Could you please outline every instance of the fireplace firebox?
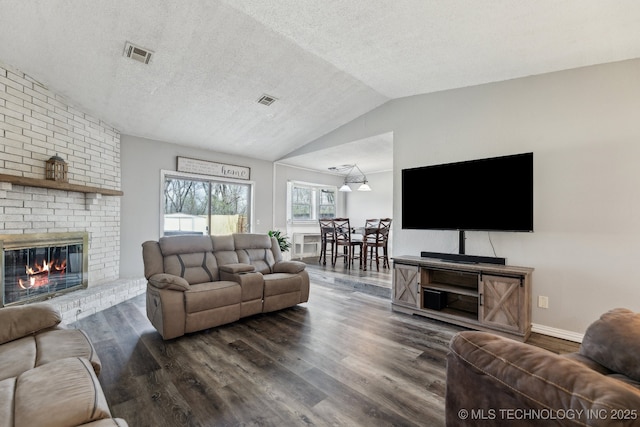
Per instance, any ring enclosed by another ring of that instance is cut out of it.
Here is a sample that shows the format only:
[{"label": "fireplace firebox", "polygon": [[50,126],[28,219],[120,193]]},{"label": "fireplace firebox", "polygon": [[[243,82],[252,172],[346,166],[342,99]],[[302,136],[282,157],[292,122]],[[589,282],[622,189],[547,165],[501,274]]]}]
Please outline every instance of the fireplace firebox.
[{"label": "fireplace firebox", "polygon": [[0,269],[0,277],[2,281],[2,306],[24,303],[47,299],[60,294],[87,287],[88,251],[88,234],[83,232],[77,233],[44,233],[32,234],[0,235],[0,251],[2,255]]}]

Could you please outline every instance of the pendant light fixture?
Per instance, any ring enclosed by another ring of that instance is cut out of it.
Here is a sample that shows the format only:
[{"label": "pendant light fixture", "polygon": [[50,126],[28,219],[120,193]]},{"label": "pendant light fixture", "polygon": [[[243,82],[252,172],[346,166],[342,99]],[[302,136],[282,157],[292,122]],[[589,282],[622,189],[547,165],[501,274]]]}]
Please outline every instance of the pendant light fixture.
[{"label": "pendant light fixture", "polygon": [[365,175],[356,164],[351,165],[343,165],[339,167],[332,167],[328,169],[335,171],[344,171],[348,170],[348,172],[344,179],[343,185],[339,189],[340,192],[351,192],[352,190],[349,184],[359,183],[362,184],[358,187],[357,191],[372,191],[371,187],[368,185],[368,181]]}]

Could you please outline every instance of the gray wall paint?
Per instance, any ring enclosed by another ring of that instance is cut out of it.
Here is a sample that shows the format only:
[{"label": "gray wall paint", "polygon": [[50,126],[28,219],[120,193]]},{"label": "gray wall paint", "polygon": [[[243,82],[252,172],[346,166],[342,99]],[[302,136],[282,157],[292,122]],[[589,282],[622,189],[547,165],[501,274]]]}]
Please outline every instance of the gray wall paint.
[{"label": "gray wall paint", "polygon": [[352,184],[353,191],[346,194],[346,207],[352,224],[356,226],[364,226],[366,219],[384,218],[393,216],[393,171],[365,175],[372,190],[371,192],[364,192],[356,191],[359,184]]},{"label": "gray wall paint", "polygon": [[[417,231],[401,229],[401,170],[405,168],[533,151],[535,198],[533,233],[468,232],[467,253],[490,256],[506,257],[509,264],[533,267],[533,323],[542,327],[580,333],[603,312],[620,305],[640,312],[639,284],[640,264],[637,260],[640,253],[640,168],[637,163],[640,156],[640,60],[632,60],[399,99],[390,102],[311,143],[304,150],[336,145],[385,131],[394,131],[394,253],[418,255],[421,250],[457,252],[457,233],[452,231]],[[549,309],[537,308],[537,295],[549,296]]]},{"label": "gray wall paint", "polygon": [[126,135],[121,136],[122,189],[124,193],[121,204],[121,244],[120,277],[143,277],[141,244],[147,240],[158,240],[160,225],[160,188],[161,170],[176,171],[176,157],[180,156],[250,167],[251,171],[251,179],[254,183],[254,203],[253,232],[268,232],[273,221],[272,187],[273,175],[272,162],[234,156]]}]

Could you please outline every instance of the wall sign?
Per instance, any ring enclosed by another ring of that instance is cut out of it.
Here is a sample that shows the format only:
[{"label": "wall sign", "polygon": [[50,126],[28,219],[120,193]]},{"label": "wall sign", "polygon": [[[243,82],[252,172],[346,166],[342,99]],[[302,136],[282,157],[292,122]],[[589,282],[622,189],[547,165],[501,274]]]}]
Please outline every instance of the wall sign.
[{"label": "wall sign", "polygon": [[210,161],[181,157],[177,156],[177,171],[182,172],[209,175],[230,178],[249,180],[250,178],[250,168],[241,166],[225,164]]}]

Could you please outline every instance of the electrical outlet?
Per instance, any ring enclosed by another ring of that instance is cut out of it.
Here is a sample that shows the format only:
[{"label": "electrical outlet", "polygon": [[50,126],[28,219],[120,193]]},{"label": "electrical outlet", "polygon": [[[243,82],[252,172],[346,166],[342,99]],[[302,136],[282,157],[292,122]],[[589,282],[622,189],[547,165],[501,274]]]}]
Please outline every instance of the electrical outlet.
[{"label": "electrical outlet", "polygon": [[538,299],[538,307],[547,309],[548,307],[549,309],[549,300],[547,296],[539,296]]}]

